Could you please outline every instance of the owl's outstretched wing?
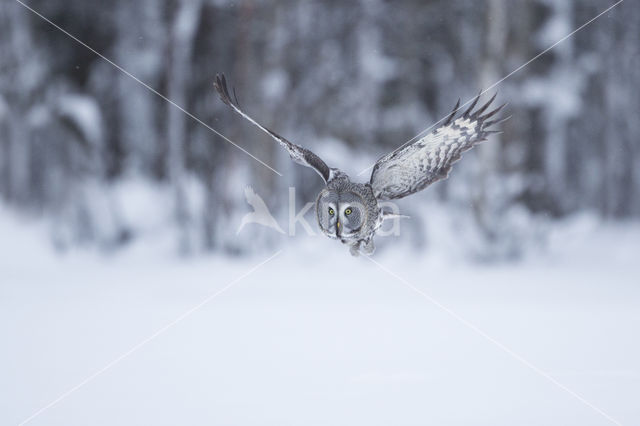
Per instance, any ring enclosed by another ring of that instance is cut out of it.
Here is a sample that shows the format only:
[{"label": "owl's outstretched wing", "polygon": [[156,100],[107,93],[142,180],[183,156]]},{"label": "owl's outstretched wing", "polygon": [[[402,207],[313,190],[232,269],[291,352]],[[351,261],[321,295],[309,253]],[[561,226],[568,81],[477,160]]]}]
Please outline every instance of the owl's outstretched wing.
[{"label": "owl's outstretched wing", "polygon": [[450,171],[453,163],[460,159],[461,154],[480,142],[486,140],[487,136],[498,131],[487,129],[492,125],[500,123],[509,117],[487,121],[499,112],[505,104],[483,115],[495,98],[495,95],[485,104],[477,110],[473,111],[479,99],[479,94],[468,109],[459,116],[456,116],[460,101],[456,105],[444,124],[427,135],[415,142],[401,147],[379,159],[374,166],[370,181],[375,196],[379,199],[395,199],[404,197],[419,191],[435,181],[446,178]]},{"label": "owl's outstretched wing", "polygon": [[293,161],[297,163],[314,169],[323,179],[326,183],[332,178],[333,170],[329,168],[323,160],[311,151],[295,144],[277,134],[260,124],[240,109],[239,104],[231,99],[227,86],[224,74],[216,75],[214,86],[222,101],[243,117],[268,134],[287,150]]}]

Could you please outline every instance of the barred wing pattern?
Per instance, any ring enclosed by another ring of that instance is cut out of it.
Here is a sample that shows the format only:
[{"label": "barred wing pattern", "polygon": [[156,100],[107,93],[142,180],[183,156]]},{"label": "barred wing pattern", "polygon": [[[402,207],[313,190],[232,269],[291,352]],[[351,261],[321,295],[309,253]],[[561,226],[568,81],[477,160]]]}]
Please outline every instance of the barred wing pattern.
[{"label": "barred wing pattern", "polygon": [[456,105],[444,124],[424,137],[413,143],[403,146],[379,159],[376,163],[372,172],[370,183],[376,198],[383,200],[401,198],[419,191],[434,182],[447,177],[451,169],[453,163],[460,159],[462,153],[470,149],[479,142],[486,140],[487,136],[498,131],[487,129],[492,125],[500,123],[509,117],[487,121],[501,110],[505,104],[483,115],[495,98],[496,94],[485,104],[473,113],[480,96],[479,94],[468,109],[459,116],[455,116],[459,108],[460,100]]},{"label": "barred wing pattern", "polygon": [[293,161],[297,163],[314,169],[323,179],[326,183],[334,176],[334,170],[330,169],[322,159],[312,152],[291,142],[258,123],[252,118],[240,109],[236,99],[235,103],[230,97],[224,74],[220,75],[216,75],[214,86],[222,101],[243,117],[268,134],[287,150]]}]

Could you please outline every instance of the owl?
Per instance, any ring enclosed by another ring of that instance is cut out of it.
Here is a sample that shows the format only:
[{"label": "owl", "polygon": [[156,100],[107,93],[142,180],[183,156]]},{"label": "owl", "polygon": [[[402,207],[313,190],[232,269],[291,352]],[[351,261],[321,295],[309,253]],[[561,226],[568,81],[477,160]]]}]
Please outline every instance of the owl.
[{"label": "owl", "polygon": [[214,86],[222,101],[243,117],[268,134],[286,150],[294,162],[315,169],[326,185],[320,192],[315,202],[317,223],[322,233],[349,246],[351,254],[355,256],[361,253],[371,255],[375,249],[373,238],[385,220],[399,216],[386,211],[379,206],[379,201],[402,198],[422,190],[432,183],[447,177],[454,162],[460,159],[461,154],[498,131],[487,129],[509,118],[494,118],[505,104],[487,112],[496,95],[475,111],[480,95],[476,97],[464,113],[458,114],[460,99],[443,125],[415,142],[405,144],[381,158],[375,163],[369,182],[363,183],[353,182],[346,173],[336,168],[329,167],[321,158],[309,150],[291,142],[258,123],[241,109],[237,101],[231,99],[224,75],[216,75]]}]

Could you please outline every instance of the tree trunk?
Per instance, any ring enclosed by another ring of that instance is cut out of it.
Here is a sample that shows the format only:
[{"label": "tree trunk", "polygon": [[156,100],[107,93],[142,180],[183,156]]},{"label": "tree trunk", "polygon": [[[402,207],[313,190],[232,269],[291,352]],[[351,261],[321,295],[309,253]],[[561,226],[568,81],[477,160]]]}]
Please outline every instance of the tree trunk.
[{"label": "tree trunk", "polygon": [[[197,27],[202,2],[198,0],[180,0],[171,27],[169,51],[170,59],[167,75],[168,98],[185,109],[187,108],[187,80],[189,75],[193,41]],[[167,104],[168,112],[167,128],[169,148],[167,163],[168,173],[172,187],[174,204],[174,213],[178,228],[178,248],[180,253],[185,254],[190,250],[189,226],[190,218],[184,186],[185,162],[185,146],[184,141],[187,136],[186,127],[187,116],[173,105]]]}]

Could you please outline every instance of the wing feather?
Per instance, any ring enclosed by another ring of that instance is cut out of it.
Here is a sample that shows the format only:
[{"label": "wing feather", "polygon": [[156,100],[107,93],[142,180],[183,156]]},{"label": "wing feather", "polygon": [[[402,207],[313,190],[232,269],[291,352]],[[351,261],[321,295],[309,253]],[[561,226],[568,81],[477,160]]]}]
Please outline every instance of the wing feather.
[{"label": "wing feather", "polygon": [[224,74],[216,75],[214,86],[222,101],[233,109],[237,113],[268,134],[287,150],[292,160],[297,163],[312,168],[327,182],[333,177],[334,173],[333,169],[330,169],[323,160],[311,151],[293,143],[260,124],[247,114],[240,108],[236,98],[235,102],[231,99]]},{"label": "wing feather", "polygon": [[487,139],[488,135],[499,132],[488,128],[505,120],[509,117],[487,121],[492,117],[499,113],[506,104],[500,106],[483,115],[495,99],[496,95],[474,112],[480,97],[480,93],[465,112],[457,116],[460,100],[456,105],[444,124],[427,135],[415,142],[401,147],[379,159],[374,166],[370,181],[375,195],[378,199],[394,199],[401,198],[419,191],[436,181],[447,177],[453,164],[460,159],[462,153],[470,149],[478,143]]}]

